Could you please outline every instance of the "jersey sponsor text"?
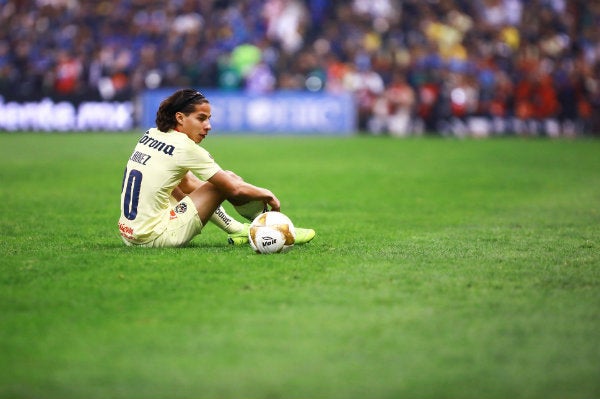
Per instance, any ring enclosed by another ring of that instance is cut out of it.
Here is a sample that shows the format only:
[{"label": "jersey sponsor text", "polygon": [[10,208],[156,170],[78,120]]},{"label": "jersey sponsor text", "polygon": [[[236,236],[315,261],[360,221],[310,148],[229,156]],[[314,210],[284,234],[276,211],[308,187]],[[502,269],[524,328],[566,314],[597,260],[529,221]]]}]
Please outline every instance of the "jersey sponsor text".
[{"label": "jersey sponsor text", "polygon": [[145,131],[147,132],[140,138],[139,143],[140,143],[158,151],[161,151],[166,154],[172,156],[175,149],[176,148],[172,145],[164,143],[149,136],[149,131]]}]

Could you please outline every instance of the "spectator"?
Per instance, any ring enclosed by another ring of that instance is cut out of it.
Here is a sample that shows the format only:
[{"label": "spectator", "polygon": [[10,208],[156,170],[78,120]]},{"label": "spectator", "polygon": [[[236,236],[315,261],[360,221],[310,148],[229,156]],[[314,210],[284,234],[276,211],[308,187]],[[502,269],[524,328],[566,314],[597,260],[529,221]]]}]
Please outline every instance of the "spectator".
[{"label": "spectator", "polygon": [[376,101],[373,108],[372,117],[369,123],[370,130],[376,133],[386,132],[393,136],[400,137],[408,136],[414,129],[413,125],[414,109],[416,98],[415,91],[407,81],[404,73],[399,72],[394,75],[391,83],[386,89],[383,96],[379,97]]},{"label": "spectator", "polygon": [[[502,130],[514,131],[510,121],[514,116],[521,121],[557,121],[559,134],[600,133],[600,2],[580,0],[451,0],[425,2],[418,0],[330,0],[182,0],[171,2],[131,0],[0,0],[0,96],[6,101],[32,101],[46,97],[75,96],[110,100],[130,98],[146,89],[175,86],[219,87],[266,92],[279,89],[354,93],[360,106],[360,129],[392,131],[368,120],[383,115],[400,74],[414,92],[414,122],[429,132],[438,131],[448,118],[468,119],[474,116],[504,121]],[[231,52],[250,43],[258,49],[249,68],[241,70]]]}]

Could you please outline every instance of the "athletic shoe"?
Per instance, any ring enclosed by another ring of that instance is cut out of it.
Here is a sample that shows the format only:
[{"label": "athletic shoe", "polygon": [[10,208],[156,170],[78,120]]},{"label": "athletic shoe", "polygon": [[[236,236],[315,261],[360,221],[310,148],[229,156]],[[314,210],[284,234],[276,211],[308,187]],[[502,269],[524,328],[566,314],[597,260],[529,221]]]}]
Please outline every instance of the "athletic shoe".
[{"label": "athletic shoe", "polygon": [[245,223],[243,229],[236,233],[232,233],[228,234],[228,243],[232,245],[243,245],[248,243],[249,241],[248,236],[248,232],[250,224],[249,223]]},{"label": "athletic shoe", "polygon": [[[246,223],[241,231],[236,233],[232,233],[228,235],[228,242],[229,244],[238,246],[247,244],[249,240],[248,237],[248,231],[250,224]],[[307,243],[313,239],[316,234],[315,230],[311,229],[299,228],[295,228],[296,235],[295,244],[301,245]]]},{"label": "athletic shoe", "polygon": [[316,234],[315,230],[311,229],[299,228],[295,228],[296,237],[295,238],[295,244],[300,244],[298,245],[304,244],[309,242],[314,238]]}]

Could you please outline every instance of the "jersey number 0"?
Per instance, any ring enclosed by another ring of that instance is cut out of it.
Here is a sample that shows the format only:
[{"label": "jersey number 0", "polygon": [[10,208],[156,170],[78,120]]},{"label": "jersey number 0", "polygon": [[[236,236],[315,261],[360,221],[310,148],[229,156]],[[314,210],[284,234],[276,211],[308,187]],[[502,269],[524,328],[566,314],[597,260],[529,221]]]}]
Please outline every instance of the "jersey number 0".
[{"label": "jersey number 0", "polygon": [[123,207],[122,207],[124,216],[129,220],[134,220],[137,215],[138,204],[142,178],[143,177],[141,171],[133,168],[130,172],[126,169],[123,177],[122,190],[125,189],[125,194],[123,197]]}]

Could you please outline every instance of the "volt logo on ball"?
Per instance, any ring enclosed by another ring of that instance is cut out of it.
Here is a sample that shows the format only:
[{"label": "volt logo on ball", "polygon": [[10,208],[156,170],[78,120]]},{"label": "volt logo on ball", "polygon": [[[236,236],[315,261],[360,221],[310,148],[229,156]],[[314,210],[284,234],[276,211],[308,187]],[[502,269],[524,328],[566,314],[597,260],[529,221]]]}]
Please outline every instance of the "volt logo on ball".
[{"label": "volt logo on ball", "polygon": [[263,247],[264,247],[276,244],[277,243],[277,239],[272,237],[267,236],[263,236],[262,239],[262,243]]}]

